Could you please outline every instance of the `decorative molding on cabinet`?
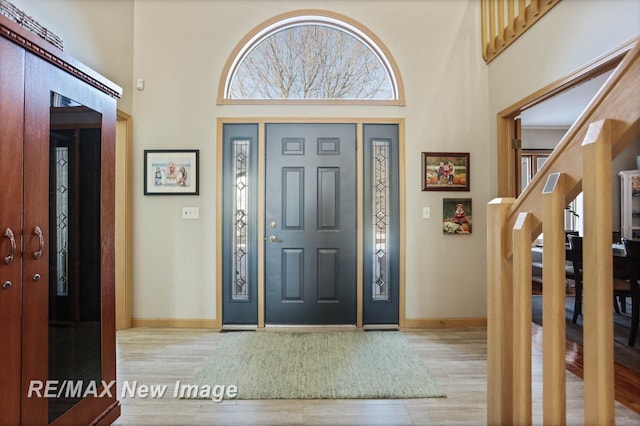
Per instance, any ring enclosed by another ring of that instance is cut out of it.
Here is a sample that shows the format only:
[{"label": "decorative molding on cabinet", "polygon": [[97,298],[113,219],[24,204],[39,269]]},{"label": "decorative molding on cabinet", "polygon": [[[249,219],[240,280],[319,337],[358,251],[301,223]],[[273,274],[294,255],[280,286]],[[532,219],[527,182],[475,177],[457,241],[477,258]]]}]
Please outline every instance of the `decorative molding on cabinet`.
[{"label": "decorative molding on cabinet", "polygon": [[122,89],[114,83],[98,74],[82,64],[70,57],[57,47],[18,25],[5,16],[0,15],[0,35],[10,40],[24,48],[25,50],[62,69],[79,79],[116,99],[120,98],[122,94]]}]

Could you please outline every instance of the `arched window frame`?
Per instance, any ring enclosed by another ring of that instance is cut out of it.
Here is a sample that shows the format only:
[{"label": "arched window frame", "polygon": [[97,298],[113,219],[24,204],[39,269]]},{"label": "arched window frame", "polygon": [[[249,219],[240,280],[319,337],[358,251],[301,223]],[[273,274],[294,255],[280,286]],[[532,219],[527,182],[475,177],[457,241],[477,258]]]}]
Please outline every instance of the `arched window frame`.
[{"label": "arched window frame", "polygon": [[[392,56],[386,47],[372,32],[362,25],[347,17],[336,13],[320,10],[301,10],[278,15],[262,23],[240,41],[228,59],[219,82],[217,103],[221,105],[226,104],[348,104],[405,105],[404,89],[398,68]],[[301,25],[321,25],[333,28],[348,33],[367,46],[380,61],[386,72],[391,84],[393,94],[392,99],[230,99],[229,94],[231,84],[238,67],[255,46],[277,32],[282,30]]]}]

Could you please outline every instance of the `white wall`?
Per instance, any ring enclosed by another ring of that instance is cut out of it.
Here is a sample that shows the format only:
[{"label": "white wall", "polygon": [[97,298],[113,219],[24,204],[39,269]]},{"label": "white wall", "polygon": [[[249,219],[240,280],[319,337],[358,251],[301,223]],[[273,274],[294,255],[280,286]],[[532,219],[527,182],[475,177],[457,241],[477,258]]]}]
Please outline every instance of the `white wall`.
[{"label": "white wall", "polygon": [[13,4],[62,39],[65,52],[123,88],[123,96],[118,102],[118,108],[128,113],[131,111],[132,80],[131,75],[133,64],[133,0],[8,0]]},{"label": "white wall", "polygon": [[567,132],[568,128],[526,128],[522,127],[522,149],[554,149]]},{"label": "white wall", "polygon": [[[216,169],[216,119],[220,117],[282,116],[291,117],[404,117],[406,121],[406,236],[407,318],[462,318],[486,316],[486,203],[497,194],[496,153],[496,114],[531,93],[639,34],[640,3],[635,0],[564,0],[487,67],[481,59],[479,0],[381,1],[349,0],[316,1],[210,0],[14,0],[19,5],[65,39],[65,51],[125,87],[124,110],[134,117],[133,259],[134,265],[133,318],[215,319],[215,313]],[[407,107],[288,106],[216,106],[217,85],[225,60],[239,41],[259,23],[280,13],[300,9],[327,9],[348,16],[369,28],[388,48],[398,64],[406,90]],[[144,196],[142,189],[143,150],[161,148],[197,148],[201,154],[200,196]],[[421,192],[420,153],[424,151],[462,151],[471,153],[471,191],[467,193]],[[441,229],[442,197],[473,197],[474,234],[463,236],[443,236]],[[200,206],[200,220],[185,221],[179,217],[183,206]],[[145,91],[130,90],[134,78],[145,78]],[[434,220],[421,220],[422,206],[430,206]]]},{"label": "white wall", "polygon": [[[134,138],[134,182],[142,182],[142,150],[154,148],[198,148],[201,155],[201,195],[197,197],[144,197],[141,185],[134,187],[134,318],[212,319],[215,315],[215,217],[216,118],[221,117],[275,116],[294,117],[406,117],[407,251],[407,318],[485,317],[485,205],[488,200],[488,171],[483,165],[489,161],[487,115],[487,69],[480,56],[479,1],[304,1],[184,1],[143,0],[135,2],[134,78],[144,78],[147,88],[133,94]],[[302,7],[324,9],[346,15],[366,26],[384,42],[397,62],[406,88],[407,107],[287,106],[216,106],[218,81],[227,58],[241,38],[266,19]],[[429,193],[421,191],[421,151],[470,151],[472,173],[471,193]],[[470,236],[443,236],[441,227],[442,197],[473,196],[475,229]],[[188,205],[200,206],[200,221],[185,221],[180,218],[181,207]],[[433,220],[421,220],[422,206],[431,206]]]}]

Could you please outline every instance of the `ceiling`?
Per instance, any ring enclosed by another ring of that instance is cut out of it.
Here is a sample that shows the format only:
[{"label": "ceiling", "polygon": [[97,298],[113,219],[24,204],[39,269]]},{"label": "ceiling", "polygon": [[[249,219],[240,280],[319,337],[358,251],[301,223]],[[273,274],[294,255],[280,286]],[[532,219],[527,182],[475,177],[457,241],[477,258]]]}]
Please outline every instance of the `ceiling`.
[{"label": "ceiling", "polygon": [[609,71],[583,83],[573,88],[555,96],[520,113],[522,128],[529,128],[533,127],[548,128],[560,127],[568,128],[574,123],[613,71]]}]

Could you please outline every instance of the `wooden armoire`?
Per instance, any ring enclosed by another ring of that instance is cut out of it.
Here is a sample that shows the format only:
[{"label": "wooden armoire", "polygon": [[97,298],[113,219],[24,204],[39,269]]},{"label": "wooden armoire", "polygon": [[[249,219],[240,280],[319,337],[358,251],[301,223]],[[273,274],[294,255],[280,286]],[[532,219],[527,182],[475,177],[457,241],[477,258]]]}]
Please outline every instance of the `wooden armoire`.
[{"label": "wooden armoire", "polygon": [[114,196],[116,103],[121,94],[119,87],[67,55],[63,51],[0,14],[0,383],[0,425],[82,424],[111,424],[121,413],[114,382],[116,375],[114,273]]}]

